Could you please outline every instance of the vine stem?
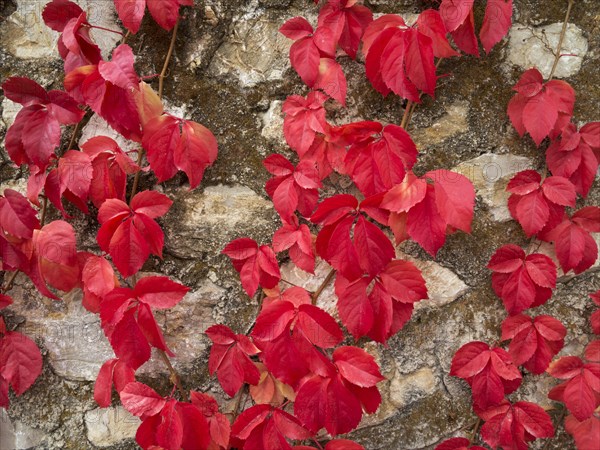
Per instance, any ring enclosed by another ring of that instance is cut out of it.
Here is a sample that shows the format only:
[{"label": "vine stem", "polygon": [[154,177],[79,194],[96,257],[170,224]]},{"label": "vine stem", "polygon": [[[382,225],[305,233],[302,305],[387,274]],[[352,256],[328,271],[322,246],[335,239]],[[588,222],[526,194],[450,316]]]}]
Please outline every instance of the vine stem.
[{"label": "vine stem", "polygon": [[336,272],[335,269],[332,268],[329,272],[326,277],[318,288],[312,295],[312,304],[315,306],[319,297],[329,284],[330,284],[334,277]]},{"label": "vine stem", "polygon": [[187,400],[186,392],[181,383],[180,377],[178,373],[173,366],[167,354],[161,349],[157,349],[159,354],[161,358],[167,366],[170,373],[170,378],[172,382],[177,388],[181,395],[183,402]]},{"label": "vine stem", "polygon": [[[235,402],[234,409],[231,414],[232,414],[232,421],[235,422],[240,412],[241,407],[242,403],[242,397],[247,397],[249,386],[246,382],[240,390],[236,396],[236,400]],[[245,404],[246,400],[244,400]]]},{"label": "vine stem", "polygon": [[[418,103],[409,100],[406,105],[404,113],[401,121],[400,128],[406,129],[411,119],[415,109]],[[439,58],[435,66],[436,72],[444,58]],[[423,92],[419,96],[420,99],[423,95]]]},{"label": "vine stem", "polygon": [[476,436],[477,434],[482,421],[480,417],[478,417],[478,419],[470,433],[469,438],[468,438],[471,444],[473,444]]},{"label": "vine stem", "polygon": [[125,34],[123,32],[99,26],[93,25],[88,25],[88,28],[101,30],[104,31],[116,34],[123,36],[125,36]]},{"label": "vine stem", "polygon": [[20,272],[19,270],[15,270],[10,276],[7,281],[6,285],[2,288],[1,292],[4,293],[8,292],[11,289],[14,282],[17,276]]},{"label": "vine stem", "polygon": [[556,51],[555,56],[554,62],[549,76],[549,80],[552,80],[553,77],[558,64],[561,57],[561,50],[562,46],[566,33],[569,19],[573,4],[574,4],[574,0],[568,0],[568,5],[567,10],[563,24]]},{"label": "vine stem", "polygon": [[79,131],[80,126],[83,120],[83,117],[82,120],[78,122],[77,123],[74,128],[69,142],[67,148],[66,152],[67,152],[73,148],[75,142],[76,136]]},{"label": "vine stem", "polygon": [[[169,64],[174,50],[179,23],[178,19],[173,29],[170,43],[168,51],[164,61],[163,66],[161,71],[158,75],[159,80],[158,95],[162,101],[163,93],[164,81]],[[137,192],[141,171],[141,170],[135,174],[132,189],[130,196],[130,203],[133,198]],[[144,150],[142,147],[138,152],[137,165],[141,166]]]},{"label": "vine stem", "polygon": [[172,35],[169,48],[164,62],[162,70],[159,76],[159,82],[158,95],[162,100],[162,96],[164,80],[168,67],[174,48],[176,40],[177,32],[178,30],[179,20],[177,20],[173,29]]},{"label": "vine stem", "polygon": [[[132,200],[136,193],[138,188],[141,171],[141,167],[135,174],[129,201],[131,203]],[[138,149],[138,155],[136,163],[137,163],[138,168],[141,166],[144,152],[143,148]]]}]

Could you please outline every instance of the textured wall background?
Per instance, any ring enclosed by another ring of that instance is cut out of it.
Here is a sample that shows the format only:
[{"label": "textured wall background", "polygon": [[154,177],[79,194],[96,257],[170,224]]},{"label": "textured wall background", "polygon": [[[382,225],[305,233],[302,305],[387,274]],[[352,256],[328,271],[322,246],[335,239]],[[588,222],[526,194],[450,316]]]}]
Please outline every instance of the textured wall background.
[{"label": "textured wall background", "polygon": [[[449,75],[440,80],[435,101],[428,98],[417,109],[409,129],[421,152],[417,173],[436,168],[455,169],[468,176],[476,184],[477,200],[472,236],[459,233],[451,237],[434,262],[414,244],[404,244],[398,251],[422,268],[432,299],[421,303],[411,322],[389,342],[389,348],[367,344],[366,348],[377,357],[388,380],[381,385],[384,401],[377,415],[367,418],[353,436],[369,449],[430,449],[441,439],[470,428],[475,421],[466,384],[447,375],[453,353],[460,345],[475,339],[497,342],[504,309],[491,290],[487,261],[496,248],[505,243],[526,244],[526,238],[506,208],[505,184],[515,172],[543,165],[543,154],[527,139],[520,139],[509,123],[505,110],[513,85],[524,70],[534,64],[548,73],[566,9],[566,0],[515,0],[514,26],[509,37],[487,57],[443,60],[439,71]],[[197,0],[195,8],[186,8],[164,92],[167,106],[209,127],[218,138],[220,154],[216,164],[208,170],[200,188],[189,192],[182,176],[157,186],[175,201],[170,213],[161,221],[166,231],[165,261],[150,259],[143,270],[171,275],[193,288],[182,303],[161,316],[169,345],[178,355],[175,362],[187,388],[207,391],[222,399],[225,411],[232,406],[207,373],[208,340],[201,332],[214,323],[226,323],[239,332],[246,331],[257,308],[241,290],[236,273],[220,251],[229,240],[245,235],[266,243],[279,224],[271,203],[262,188],[268,176],[260,161],[273,151],[292,156],[283,139],[281,105],[287,95],[306,91],[287,60],[290,42],[276,32],[285,19],[301,14],[315,22],[317,9],[309,0]],[[82,309],[79,292],[71,292],[60,303],[39,297],[21,275],[12,292],[16,304],[2,312],[8,324],[36,339],[44,355],[44,372],[33,387],[20,398],[12,398],[10,412],[0,412],[0,450],[33,448],[50,449],[136,448],[133,440],[138,420],[119,407],[99,410],[92,398],[93,382],[101,364],[113,354],[101,331],[98,318]],[[40,21],[45,1],[0,0],[0,78],[16,75],[31,77],[49,89],[61,87],[62,65],[56,50],[56,35]],[[572,55],[561,59],[556,75],[569,81],[578,91],[574,119],[582,123],[600,119],[600,4],[595,0],[576,1],[562,52]],[[562,277],[553,299],[535,313],[553,313],[569,329],[564,353],[580,353],[589,339],[590,292],[600,288],[597,267],[576,278]],[[330,105],[329,118],[337,124],[366,119],[399,124],[403,111],[399,98],[384,99],[367,84],[362,63],[340,58],[349,83],[348,108]],[[170,36],[146,18],[139,34],[128,40],[137,56],[136,67],[141,76],[159,72]],[[112,1],[78,0],[92,23],[118,30]],[[415,14],[432,2],[424,0],[373,0],[364,2],[378,13]],[[545,395],[553,383],[547,376],[526,379],[514,396],[550,407]],[[26,175],[12,166],[2,148],[0,171],[1,188],[25,189]],[[74,226],[80,231],[79,249],[97,250],[94,220],[76,213]],[[153,360],[141,369],[142,380],[166,392],[169,381],[162,364]],[[329,269],[319,265],[316,280],[284,263],[284,278],[315,290]],[[84,128],[80,143],[95,134],[115,134],[95,115]],[[2,105],[1,138],[19,110],[6,98]],[[348,190],[350,180],[339,177],[328,181],[324,194]],[[116,42],[114,35],[92,31],[107,56]],[[559,436],[548,448],[572,448],[572,441],[560,429]],[[335,300],[331,287],[321,298],[322,306],[332,310]],[[600,188],[597,182],[585,204],[599,204]],[[146,189],[156,183],[149,176],[141,180]]]}]

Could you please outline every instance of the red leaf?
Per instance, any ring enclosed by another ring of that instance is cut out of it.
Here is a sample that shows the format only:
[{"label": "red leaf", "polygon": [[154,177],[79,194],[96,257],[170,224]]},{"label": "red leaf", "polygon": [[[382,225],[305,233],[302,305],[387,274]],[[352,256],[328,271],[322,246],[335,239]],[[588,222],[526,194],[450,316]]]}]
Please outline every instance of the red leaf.
[{"label": "red leaf", "polygon": [[380,207],[396,212],[407,212],[414,206],[422,201],[426,195],[427,187],[426,181],[416,177],[412,172],[407,172],[407,173],[402,183],[398,184],[387,192],[384,197]]},{"label": "red leaf", "polygon": [[360,215],[354,229],[354,245],[357,251],[359,261],[361,268],[371,276],[375,276],[379,274],[395,256],[395,251],[393,245],[381,230],[375,225],[367,221]]},{"label": "red leaf", "polygon": [[311,38],[306,38],[296,41],[290,48],[290,61],[293,67],[300,76],[303,82],[310,87],[314,86],[319,75],[320,57],[319,49]]},{"label": "red leaf", "polygon": [[148,386],[139,382],[131,382],[125,386],[125,387],[120,393],[121,402],[126,409],[134,415],[140,417],[144,417],[153,416],[157,414],[162,410],[166,403],[165,399]]},{"label": "red leaf", "polygon": [[341,321],[344,325],[356,339],[367,334],[374,324],[375,316],[372,306],[367,295],[368,280],[362,278],[346,286],[342,292],[338,291],[336,282],[336,293],[338,296],[338,309]]},{"label": "red leaf", "polygon": [[457,29],[450,32],[456,45],[464,52],[478,57],[479,53],[477,40],[474,29],[474,14],[471,8],[467,16]]},{"label": "red leaf", "polygon": [[328,442],[325,447],[325,450],[365,450],[363,446],[353,441],[348,440],[344,439],[337,439]]},{"label": "red leaf", "polygon": [[36,344],[28,337],[20,333],[12,331],[7,331],[0,340],[0,378],[8,382],[18,397],[22,394],[36,381],[42,370],[42,356]]},{"label": "red leaf", "polygon": [[181,138],[175,150],[173,157],[175,166],[187,174],[189,180],[191,189],[196,188],[202,180],[205,169],[212,164],[216,160],[218,151],[216,139],[209,129],[193,121],[183,120]]},{"label": "red leaf", "polygon": [[25,106],[36,104],[44,104],[48,102],[48,97],[45,89],[33,80],[23,77],[9,77],[2,84],[2,88],[5,96],[12,101]]},{"label": "red leaf", "polygon": [[417,88],[427,94],[433,97],[436,85],[435,65],[434,61],[433,46],[431,38],[414,29],[410,29],[405,32],[406,45],[405,62],[406,71],[407,75]]},{"label": "red leaf", "polygon": [[171,308],[180,302],[185,295],[190,290],[187,287],[172,281],[169,278],[160,276],[153,276],[140,279],[136,284],[134,290],[134,294],[143,302],[155,309],[166,309]]},{"label": "red leaf", "polygon": [[410,209],[407,221],[407,229],[409,236],[422,246],[430,255],[435,256],[444,243],[446,238],[446,227],[447,225],[441,216],[437,206],[436,195],[435,189],[433,185],[428,185],[425,197],[422,201]]},{"label": "red leaf", "polygon": [[446,26],[446,29],[450,32],[455,30],[463,23],[470,13],[474,0],[442,0],[440,7],[440,14]]},{"label": "red leaf", "polygon": [[206,333],[213,342],[209,362],[209,373],[212,375],[216,370],[218,379],[225,392],[229,395],[233,397],[245,381],[250,384],[258,384],[260,377],[260,372],[254,363],[249,359],[248,355],[258,354],[259,351],[249,340],[245,335],[236,335],[223,325],[215,325],[206,330]]},{"label": "red leaf", "polygon": [[211,442],[211,437],[209,424],[201,411],[195,406],[179,402],[177,408],[180,419],[183,426],[182,441],[182,449],[191,450],[195,448],[207,449]]},{"label": "red leaf", "polygon": [[334,59],[328,58],[321,58],[318,69],[318,74],[313,88],[322,90],[329,96],[345,106],[346,98],[347,85],[345,76],[341,67]]},{"label": "red leaf", "polygon": [[172,399],[167,401],[165,405],[160,412],[160,418],[161,420],[156,429],[155,435],[156,443],[157,445],[166,450],[180,450],[183,439],[183,425],[179,414],[176,409],[177,402]]},{"label": "red leaf", "polygon": [[465,232],[470,233],[474,207],[475,203],[475,192],[474,187],[470,180],[461,174],[441,169],[428,172],[423,176],[434,181],[435,192],[437,209],[446,223]]},{"label": "red leaf", "polygon": [[41,228],[36,212],[24,196],[18,192],[11,189],[4,189],[4,197],[0,196],[0,228],[16,237],[27,239],[33,237],[33,230]]},{"label": "red leaf", "polygon": [[105,408],[111,405],[113,370],[118,360],[116,359],[110,359],[104,363],[101,367],[96,379],[94,387],[94,399],[100,407]]},{"label": "red leaf", "polygon": [[450,45],[446,36],[447,32],[446,28],[439,12],[433,9],[426,9],[419,14],[416,22],[419,32],[427,36],[432,39],[434,57],[442,58],[446,58],[460,55]]},{"label": "red leaf", "polygon": [[554,377],[567,380],[563,383],[552,390],[549,395],[550,398],[564,402],[567,407],[577,420],[582,421],[589,418],[600,404],[600,371],[597,363],[593,362],[589,363],[584,363],[579,357],[571,356],[567,356],[559,359],[551,363],[548,369],[548,373]]},{"label": "red leaf", "polygon": [[486,421],[481,430],[482,439],[489,445],[494,448],[498,447],[507,448],[523,449],[527,448],[527,442],[540,438],[552,437],[554,434],[554,429],[550,416],[539,406],[535,404],[527,402],[519,402],[511,404],[506,401],[500,406],[486,411],[483,416]]},{"label": "red leaf", "polygon": [[318,91],[311,91],[306,98],[297,95],[289,96],[283,104],[282,111],[286,115],[284,119],[284,135],[289,146],[301,155],[307,152],[314,140],[316,133],[325,133],[325,128],[327,124],[323,105],[327,99],[327,96]]},{"label": "red leaf", "polygon": [[334,363],[337,367],[342,377],[349,382],[357,386],[364,387],[373,387],[379,382],[385,379],[381,374],[378,366],[373,357],[358,347],[344,346],[336,349],[333,354],[332,358]]},{"label": "red leaf", "polygon": [[290,39],[298,40],[313,34],[313,28],[307,20],[303,17],[294,17],[285,22],[280,28],[279,32]]},{"label": "red leaf", "polygon": [[500,348],[490,348],[486,343],[476,341],[466,344],[458,350],[453,359],[450,374],[464,379],[471,384],[473,400],[476,407],[483,410],[499,404],[503,399],[505,394],[511,393],[520,385],[522,378],[521,374],[512,361],[508,353]]},{"label": "red leaf", "polygon": [[563,346],[563,340],[566,334],[566,329],[559,321],[550,316],[538,316],[533,321],[530,317],[523,315],[508,317],[502,324],[502,340],[512,339],[509,348],[509,352],[515,364],[524,366],[533,373],[540,374],[546,370],[551,360]]},{"label": "red leaf", "polygon": [[[576,274],[584,271],[593,265],[597,258],[598,254],[598,248],[596,243],[586,228],[595,230],[595,224],[600,222],[588,219],[577,220],[578,211],[571,218],[565,217],[563,221],[548,234],[548,239],[554,241],[557,256],[562,268],[565,273],[572,269]],[[588,210],[583,214],[597,210],[597,207],[588,207],[594,209]]]},{"label": "red leaf", "polygon": [[9,306],[13,303],[13,301],[11,297],[5,294],[0,294],[0,310],[5,308]]},{"label": "red leaf", "polygon": [[493,46],[502,40],[502,39],[508,32],[512,24],[512,0],[488,0],[482,26],[480,32],[480,39],[486,53],[489,54]]},{"label": "red leaf", "polygon": [[117,357],[135,370],[151,358],[151,349],[134,316],[135,310],[129,310],[115,326],[113,331],[109,338],[110,342]]},{"label": "red leaf", "polygon": [[538,146],[546,136],[555,137],[560,133],[561,123],[566,126],[572,114],[574,101],[574,92],[568,83],[558,80],[552,80],[540,86],[542,79],[541,75],[537,69],[530,69],[524,73],[514,89],[518,92],[509,103],[508,112],[513,125],[521,136],[528,131]]},{"label": "red leaf", "polygon": [[575,441],[577,448],[581,450],[595,450],[597,447],[597,437],[600,433],[600,418],[593,416],[583,421],[579,421],[572,415],[568,415],[565,420],[565,430],[572,435]]}]

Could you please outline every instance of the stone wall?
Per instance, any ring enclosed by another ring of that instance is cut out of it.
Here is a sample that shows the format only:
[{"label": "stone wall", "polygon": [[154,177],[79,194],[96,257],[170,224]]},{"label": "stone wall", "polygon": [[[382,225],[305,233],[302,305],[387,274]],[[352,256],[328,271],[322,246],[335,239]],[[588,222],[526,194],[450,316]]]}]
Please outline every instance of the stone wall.
[{"label": "stone wall", "polygon": [[[504,309],[491,290],[487,261],[496,248],[505,243],[525,244],[527,240],[506,209],[505,183],[516,171],[541,167],[544,155],[527,139],[519,139],[505,113],[512,87],[524,69],[533,64],[548,72],[566,9],[566,0],[515,0],[514,26],[508,38],[487,57],[444,60],[435,100],[428,98],[416,110],[410,130],[421,152],[416,172],[439,168],[455,169],[469,177],[478,189],[473,233],[452,235],[435,262],[411,242],[400,246],[398,253],[416,263],[423,270],[432,299],[422,302],[408,325],[384,347],[366,344],[366,349],[376,356],[388,381],[381,383],[384,400],[378,413],[366,419],[352,436],[370,449],[412,450],[428,448],[474,423],[467,384],[448,375],[451,358],[458,347],[473,339],[497,342]],[[181,304],[159,316],[186,388],[207,391],[221,399],[226,411],[232,404],[207,374],[208,340],[202,332],[213,323],[226,323],[238,332],[246,331],[258,308],[241,290],[237,275],[220,251],[229,240],[245,235],[266,243],[280,223],[263,187],[268,175],[260,163],[270,152],[292,156],[283,139],[281,105],[287,95],[306,91],[287,61],[290,42],[276,32],[285,19],[301,14],[314,21],[317,9],[307,0],[196,0],[196,7],[186,9],[164,93],[168,107],[209,127],[219,140],[219,157],[199,188],[189,192],[182,175],[156,187],[174,199],[172,210],[161,220],[166,232],[165,260],[150,259],[143,270],[168,274],[193,288]],[[99,327],[99,319],[81,308],[79,291],[67,294],[60,303],[39,297],[22,275],[12,291],[16,304],[2,313],[9,325],[35,338],[44,354],[44,371],[34,386],[20,398],[11,398],[11,410],[0,413],[0,450],[33,448],[48,449],[136,448],[133,438],[138,420],[119,407],[99,410],[92,399],[93,381],[101,364],[113,354]],[[0,2],[0,70],[2,79],[12,75],[29,76],[48,88],[61,87],[62,64],[57,55],[55,34],[44,27],[39,15],[45,1],[7,0]],[[556,75],[571,82],[578,93],[574,119],[582,123],[600,119],[600,4],[595,0],[575,1],[563,53]],[[563,276],[554,296],[539,312],[553,314],[568,326],[565,353],[579,353],[589,338],[587,322],[591,309],[587,294],[600,287],[596,268],[575,278]],[[340,58],[349,82],[348,108],[330,105],[329,117],[337,124],[363,119],[398,124],[403,112],[402,101],[392,96],[385,100],[368,85],[362,63]],[[142,76],[159,72],[170,36],[146,18],[139,34],[128,40],[137,56],[136,67]],[[119,26],[111,1],[78,0],[93,22],[116,30]],[[413,14],[431,2],[426,0],[365,0],[374,11]],[[548,376],[526,380],[515,396],[549,406],[545,394],[553,383]],[[314,279],[284,261],[284,278],[314,290],[329,270],[321,263]],[[0,164],[1,188],[25,189],[25,174],[11,166],[3,149]],[[141,369],[142,380],[165,392],[169,380],[159,360],[152,360]],[[80,249],[96,250],[94,220],[75,213]],[[2,102],[1,138],[19,110],[6,98]],[[101,120],[94,118],[84,127],[81,140],[98,133],[114,135]],[[336,176],[326,183],[325,194],[348,190],[350,180]],[[115,44],[114,35],[93,31],[106,54]],[[573,448],[572,441],[561,431],[549,449]],[[332,310],[335,299],[331,287],[321,297],[322,307]],[[598,182],[586,200],[577,206],[600,203]],[[149,176],[141,177],[144,187],[154,186],[155,181]]]}]

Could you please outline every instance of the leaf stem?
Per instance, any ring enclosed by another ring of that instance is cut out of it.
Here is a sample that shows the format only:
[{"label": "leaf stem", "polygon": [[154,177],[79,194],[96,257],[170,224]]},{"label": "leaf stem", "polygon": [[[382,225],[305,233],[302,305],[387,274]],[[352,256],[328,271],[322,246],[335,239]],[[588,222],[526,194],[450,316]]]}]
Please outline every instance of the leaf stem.
[{"label": "leaf stem", "polygon": [[74,128],[69,142],[66,150],[65,153],[72,149],[74,145],[77,134],[79,132],[80,126],[83,120],[83,117],[82,120],[78,122],[77,123]]},{"label": "leaf stem", "polygon": [[17,276],[20,272],[20,270],[15,270],[10,276],[7,281],[5,285],[1,290],[2,294],[7,292],[11,289],[14,282]]},{"label": "leaf stem", "polygon": [[92,29],[96,29],[121,35],[121,36],[125,36],[125,34],[123,32],[106,28],[104,27],[93,25],[89,25],[88,23],[87,27]]},{"label": "leaf stem", "polygon": [[409,100],[406,105],[405,108],[403,116],[401,122],[400,127],[404,129],[406,129],[407,123],[408,125],[409,118],[411,114],[410,112],[412,108],[414,102]]},{"label": "leaf stem", "polygon": [[[137,192],[140,176],[142,171],[141,168],[135,173],[132,189],[130,195],[129,203],[130,203]],[[144,149],[140,148],[138,152],[138,157],[136,162],[138,167],[141,167],[142,159],[143,159]]]},{"label": "leaf stem", "polygon": [[553,77],[558,64],[561,57],[561,50],[562,46],[566,33],[569,19],[572,7],[574,3],[574,0],[568,0],[568,5],[567,10],[563,24],[556,51],[555,56],[554,62],[549,76],[549,80],[552,80]]},{"label": "leaf stem", "polygon": [[164,62],[162,70],[159,76],[159,81],[158,96],[162,99],[163,88],[164,80],[168,67],[174,48],[176,40],[177,33],[178,29],[179,21],[178,19],[173,29],[172,35],[169,48]]},{"label": "leaf stem", "polygon": [[336,271],[332,268],[329,272],[326,277],[318,288],[312,295],[312,305],[316,305],[318,298],[334,278]]},{"label": "leaf stem", "polygon": [[478,417],[478,419],[471,431],[468,438],[471,444],[473,444],[476,436],[477,434],[482,421],[480,417]]},{"label": "leaf stem", "polygon": [[180,377],[178,373],[174,368],[167,354],[161,349],[157,349],[159,355],[166,365],[170,373],[170,379],[172,383],[176,386],[182,397],[182,401],[187,401],[187,397],[186,392],[183,387],[181,383]]},{"label": "leaf stem", "polygon": [[241,401],[243,396],[247,396],[248,390],[249,388],[247,383],[243,383],[245,384],[241,388],[236,395],[236,399],[233,412],[231,413],[232,415],[232,422],[235,422],[240,412],[242,401]]},{"label": "leaf stem", "polygon": [[[400,126],[406,130],[406,129],[412,118],[412,116],[416,107],[417,103],[409,100],[406,105],[405,109]],[[439,58],[436,63],[435,68],[438,69],[440,65],[444,58]],[[419,98],[423,97],[423,92],[419,93]]]}]

